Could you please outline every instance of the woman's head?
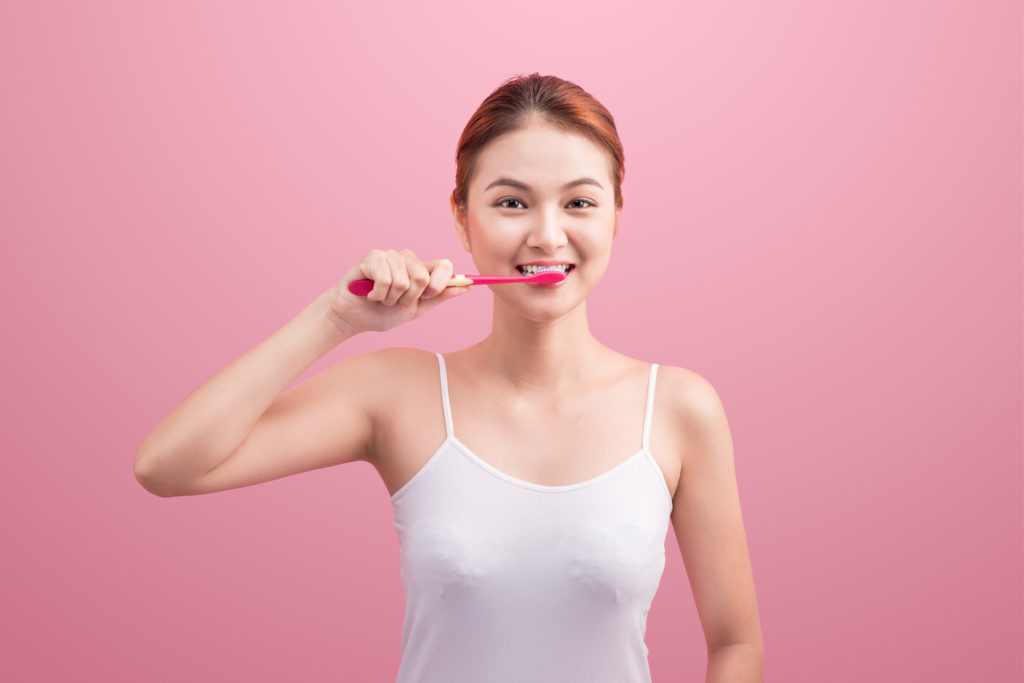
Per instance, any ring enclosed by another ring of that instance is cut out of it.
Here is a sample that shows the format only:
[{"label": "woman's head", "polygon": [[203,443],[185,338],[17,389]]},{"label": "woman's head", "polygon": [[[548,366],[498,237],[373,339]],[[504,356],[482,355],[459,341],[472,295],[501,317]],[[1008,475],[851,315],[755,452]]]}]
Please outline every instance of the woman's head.
[{"label": "woman's head", "polygon": [[623,203],[621,185],[624,173],[624,153],[612,116],[604,106],[578,85],[554,76],[534,74],[509,79],[486,98],[469,120],[459,140],[456,156],[456,183],[451,198],[453,209],[459,207],[464,211],[467,203],[469,186],[474,177],[479,154],[492,141],[504,134],[521,128],[532,119],[539,117],[556,128],[587,137],[605,150],[609,159],[609,174],[614,185],[615,208],[621,209]]},{"label": "woman's head", "polygon": [[609,262],[621,205],[622,151],[610,113],[579,87],[563,80],[535,75],[509,80],[486,99],[468,123],[459,144],[457,182],[451,201],[457,232],[464,248],[472,254],[478,272],[497,275],[527,274],[536,267],[560,264],[569,269],[567,278],[552,288],[495,286],[492,290],[498,300],[537,320],[553,320],[577,308],[601,279]]}]

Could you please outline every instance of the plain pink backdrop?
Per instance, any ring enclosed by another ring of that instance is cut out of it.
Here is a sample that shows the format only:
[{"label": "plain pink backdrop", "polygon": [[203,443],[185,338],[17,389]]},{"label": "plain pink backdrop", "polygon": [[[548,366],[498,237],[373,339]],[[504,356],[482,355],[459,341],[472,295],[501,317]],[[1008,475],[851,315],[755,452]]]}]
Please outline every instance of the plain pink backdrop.
[{"label": "plain pink backdrop", "polygon": [[[165,415],[203,381],[274,332],[373,248],[410,248],[423,258],[451,257],[458,272],[475,272],[454,234],[447,198],[453,186],[455,143],[468,117],[488,93],[510,75],[538,71],[577,81],[613,111],[626,149],[625,204],[610,269],[587,303],[593,331],[604,343],[637,358],[690,368],[711,380],[727,408],[766,644],[767,682],[1019,681],[1022,674],[1022,115],[1022,12],[1020,2],[859,1],[554,3],[525,0],[519,3],[21,2],[0,6],[0,223],[3,227],[4,357],[0,677],[12,681],[389,681],[397,671],[403,600],[388,494],[371,466],[361,462],[207,496],[161,499],[140,488],[131,471],[135,448]],[[649,618],[647,639],[654,681],[703,681],[707,655],[686,574],[670,529],[665,572]],[[491,293],[483,287],[404,327],[354,338],[310,368],[298,382],[351,355],[398,344],[445,352],[469,345],[489,332]]]}]

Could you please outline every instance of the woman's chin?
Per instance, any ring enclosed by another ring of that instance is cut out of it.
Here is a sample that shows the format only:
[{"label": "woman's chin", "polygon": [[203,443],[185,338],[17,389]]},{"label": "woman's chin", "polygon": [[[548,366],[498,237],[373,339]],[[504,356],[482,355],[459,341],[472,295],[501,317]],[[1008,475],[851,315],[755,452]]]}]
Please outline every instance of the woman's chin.
[{"label": "woman's chin", "polygon": [[585,298],[565,296],[568,292],[563,287],[563,291],[548,290],[544,291],[539,289],[511,296],[505,294],[496,296],[495,303],[501,302],[504,307],[524,318],[538,323],[551,322],[567,316],[576,310],[585,302]]}]

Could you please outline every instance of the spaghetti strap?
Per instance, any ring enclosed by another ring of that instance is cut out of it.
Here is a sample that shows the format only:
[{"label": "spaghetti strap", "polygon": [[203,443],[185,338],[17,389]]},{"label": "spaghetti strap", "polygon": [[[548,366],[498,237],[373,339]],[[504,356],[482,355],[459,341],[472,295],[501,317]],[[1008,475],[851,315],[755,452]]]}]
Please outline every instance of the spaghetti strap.
[{"label": "spaghetti strap", "polygon": [[441,383],[443,408],[446,428],[446,440],[453,436],[453,429],[449,397],[445,359],[441,353],[437,352],[436,354],[439,361],[440,379]]},{"label": "spaghetti strap", "polygon": [[649,452],[650,429],[652,420],[653,408],[653,399],[655,390],[656,379],[658,364],[652,362],[650,370],[648,390],[647,394],[643,430],[642,449]]}]

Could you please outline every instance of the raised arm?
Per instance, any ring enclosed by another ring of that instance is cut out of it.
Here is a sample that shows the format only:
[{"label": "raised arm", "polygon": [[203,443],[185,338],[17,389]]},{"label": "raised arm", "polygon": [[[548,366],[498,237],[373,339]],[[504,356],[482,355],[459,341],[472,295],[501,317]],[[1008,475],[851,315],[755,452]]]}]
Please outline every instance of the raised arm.
[{"label": "raised arm", "polygon": [[365,457],[371,426],[359,386],[373,371],[372,359],[351,358],[325,371],[285,394],[280,393],[315,361],[354,334],[331,320],[329,306],[322,295],[275,333],[212,377],[190,394],[147,436],[136,452],[134,469],[138,482],[150,492],[165,497],[205,493],[244,486],[300,472]]},{"label": "raised arm", "polygon": [[708,653],[707,683],[762,683],[764,649],[752,569],[742,518],[734,461],[733,442],[723,406],[716,391],[709,382],[698,374],[687,371],[686,379],[677,383],[679,390],[675,392],[677,421],[682,431],[682,468],[671,517],[705,636]]},{"label": "raised arm", "polygon": [[[423,262],[410,250],[371,250],[335,286],[320,296],[281,329],[216,374],[191,393],[147,436],[136,452],[134,469],[137,480],[150,492],[164,497],[201,494],[241,487],[305,471],[361,459],[370,459],[376,391],[395,349],[385,349],[349,359],[321,373],[286,394],[284,389],[323,355],[352,336],[366,330],[384,331],[418,317],[469,289],[450,285],[452,265],[446,258]],[[365,297],[354,296],[347,287],[352,280],[366,277],[374,281],[373,290]]]}]

